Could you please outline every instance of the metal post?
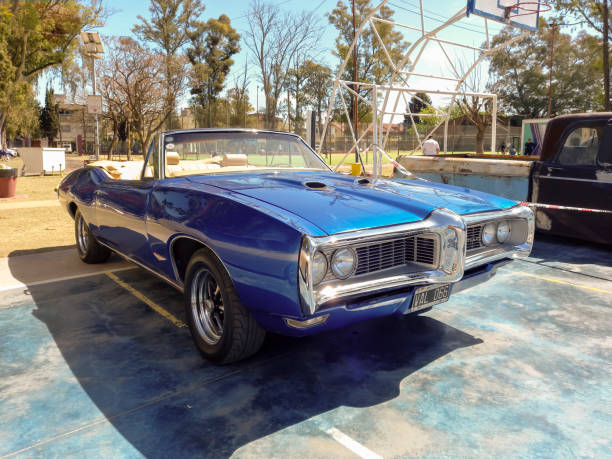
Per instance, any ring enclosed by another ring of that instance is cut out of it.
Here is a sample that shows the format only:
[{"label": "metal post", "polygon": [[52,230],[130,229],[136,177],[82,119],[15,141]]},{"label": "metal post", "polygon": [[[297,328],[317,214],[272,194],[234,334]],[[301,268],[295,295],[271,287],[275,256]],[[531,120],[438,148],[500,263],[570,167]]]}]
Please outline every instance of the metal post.
[{"label": "metal post", "polygon": [[495,151],[496,139],[497,109],[497,96],[493,94],[492,101],[492,129],[491,150],[491,154],[495,154],[496,150]]},{"label": "metal post", "polygon": [[554,48],[555,30],[556,24],[553,22],[552,26],[551,37],[550,66],[549,69],[549,77],[548,100],[548,118],[551,118],[552,108],[552,88],[553,66]]},{"label": "metal post", "polygon": [[610,75],[609,52],[609,4],[608,0],[603,0],[603,56],[604,78],[604,95],[605,99],[604,104],[606,111],[610,111],[611,107],[610,98]]},{"label": "metal post", "polygon": [[[100,160],[100,149],[99,132],[99,128],[98,113],[96,113],[95,116],[96,129],[95,127],[96,135],[96,140],[95,151],[96,161]],[[91,61],[92,59],[92,68],[93,90],[93,95],[96,96],[96,81],[95,64],[95,60],[92,54]]]},{"label": "metal post", "polygon": [[257,108],[256,115],[256,129],[259,129],[259,88],[257,85],[256,90],[256,104]]},{"label": "metal post", "polygon": [[373,175],[375,180],[379,178],[380,173],[379,172],[380,163],[382,158],[379,156],[378,145],[378,120],[377,97],[377,92],[378,88],[375,83],[372,89],[372,100],[373,120],[372,127],[373,161]]},{"label": "metal post", "polygon": [[[357,83],[357,53],[356,30],[356,21],[355,6],[355,2],[356,1],[352,0],[352,14],[353,36],[355,43],[353,50],[353,81]],[[358,98],[355,94],[353,104],[353,120],[355,136],[358,137]],[[355,162],[359,162],[359,155],[356,149],[355,158]],[[359,88],[355,83],[354,88],[355,92],[359,93]]]}]

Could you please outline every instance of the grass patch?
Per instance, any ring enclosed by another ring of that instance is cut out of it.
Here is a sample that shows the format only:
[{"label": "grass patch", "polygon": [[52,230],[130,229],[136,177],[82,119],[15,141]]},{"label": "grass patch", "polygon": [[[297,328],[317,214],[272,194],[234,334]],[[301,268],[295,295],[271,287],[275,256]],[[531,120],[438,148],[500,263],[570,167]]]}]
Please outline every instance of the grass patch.
[{"label": "grass patch", "polygon": [[18,251],[26,251],[71,245],[75,244],[74,231],[74,223],[72,219],[63,207],[44,207],[4,210],[0,210],[0,228],[4,229],[0,233],[0,257],[7,257],[10,253]]},{"label": "grass patch", "polygon": [[18,177],[17,180],[16,198],[10,200],[10,202],[17,201],[48,200],[57,200],[57,194],[54,190],[58,185],[62,178],[59,176],[26,176],[22,177]]}]

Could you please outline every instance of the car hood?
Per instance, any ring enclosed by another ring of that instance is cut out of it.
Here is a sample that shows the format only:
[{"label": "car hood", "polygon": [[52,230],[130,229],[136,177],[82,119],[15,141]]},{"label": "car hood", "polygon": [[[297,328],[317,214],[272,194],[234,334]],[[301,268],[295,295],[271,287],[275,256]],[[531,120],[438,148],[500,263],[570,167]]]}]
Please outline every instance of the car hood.
[{"label": "car hood", "polygon": [[359,184],[359,178],[324,172],[274,173],[188,177],[190,181],[213,186],[237,193],[278,207],[306,219],[326,233],[332,234],[366,228],[385,226],[424,220],[434,209],[445,208],[461,215],[502,209],[515,205],[515,201],[464,188],[424,181],[379,179],[376,183]]}]

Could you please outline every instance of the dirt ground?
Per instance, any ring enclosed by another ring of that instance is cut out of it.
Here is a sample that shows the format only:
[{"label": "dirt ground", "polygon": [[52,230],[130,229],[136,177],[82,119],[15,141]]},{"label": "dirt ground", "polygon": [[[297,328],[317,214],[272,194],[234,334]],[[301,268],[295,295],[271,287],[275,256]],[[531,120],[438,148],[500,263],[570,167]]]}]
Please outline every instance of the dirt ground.
[{"label": "dirt ground", "polygon": [[[55,189],[63,177],[56,176],[34,176],[18,177],[16,194],[15,198],[8,198],[0,199],[0,258],[18,254],[25,251],[42,250],[70,245],[74,244],[74,232],[73,221],[64,209],[59,206]],[[15,167],[19,164],[10,164]]]}]

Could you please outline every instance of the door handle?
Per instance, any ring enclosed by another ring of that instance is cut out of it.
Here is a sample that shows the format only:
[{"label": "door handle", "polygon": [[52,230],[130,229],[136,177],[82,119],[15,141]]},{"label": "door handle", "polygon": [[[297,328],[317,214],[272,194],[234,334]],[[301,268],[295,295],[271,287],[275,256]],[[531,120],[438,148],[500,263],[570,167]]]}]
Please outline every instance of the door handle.
[{"label": "door handle", "polygon": [[564,169],[560,167],[547,166],[547,172],[549,173],[561,171]]}]

